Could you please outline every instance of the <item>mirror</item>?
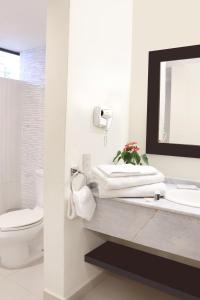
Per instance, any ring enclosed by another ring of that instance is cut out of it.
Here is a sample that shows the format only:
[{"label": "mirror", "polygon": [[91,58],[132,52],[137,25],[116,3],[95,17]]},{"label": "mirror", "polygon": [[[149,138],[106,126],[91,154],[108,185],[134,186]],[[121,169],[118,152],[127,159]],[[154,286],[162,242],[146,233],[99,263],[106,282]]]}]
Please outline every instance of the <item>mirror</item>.
[{"label": "mirror", "polygon": [[159,116],[159,143],[166,143],[183,144],[192,145],[200,145],[200,58],[196,58],[192,59],[188,59],[160,62],[160,93]]},{"label": "mirror", "polygon": [[149,67],[148,90],[147,134],[147,153],[171,155],[181,156],[200,157],[200,45],[154,51],[149,53]]}]

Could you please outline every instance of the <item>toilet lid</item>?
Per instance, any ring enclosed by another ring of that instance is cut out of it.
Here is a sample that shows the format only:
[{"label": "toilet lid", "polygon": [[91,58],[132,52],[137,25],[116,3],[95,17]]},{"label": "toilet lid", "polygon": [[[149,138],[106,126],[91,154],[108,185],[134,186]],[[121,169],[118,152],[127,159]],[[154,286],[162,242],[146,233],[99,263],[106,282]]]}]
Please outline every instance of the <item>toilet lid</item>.
[{"label": "toilet lid", "polygon": [[12,228],[14,229],[16,228],[29,226],[33,224],[37,223],[42,220],[43,216],[43,208],[39,207],[35,207],[34,209],[23,209],[9,212],[1,215],[0,218],[0,230],[4,231]]}]

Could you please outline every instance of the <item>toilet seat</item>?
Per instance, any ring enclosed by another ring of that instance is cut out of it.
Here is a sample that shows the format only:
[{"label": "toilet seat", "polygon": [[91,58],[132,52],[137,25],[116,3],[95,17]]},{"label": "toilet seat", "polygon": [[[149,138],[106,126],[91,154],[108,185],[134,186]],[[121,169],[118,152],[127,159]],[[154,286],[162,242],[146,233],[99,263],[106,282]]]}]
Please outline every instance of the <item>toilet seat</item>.
[{"label": "toilet seat", "polygon": [[0,216],[0,231],[3,232],[14,231],[23,230],[36,226],[41,223],[42,223],[43,219],[43,208],[39,207],[35,207],[34,209],[22,209],[6,213]]}]

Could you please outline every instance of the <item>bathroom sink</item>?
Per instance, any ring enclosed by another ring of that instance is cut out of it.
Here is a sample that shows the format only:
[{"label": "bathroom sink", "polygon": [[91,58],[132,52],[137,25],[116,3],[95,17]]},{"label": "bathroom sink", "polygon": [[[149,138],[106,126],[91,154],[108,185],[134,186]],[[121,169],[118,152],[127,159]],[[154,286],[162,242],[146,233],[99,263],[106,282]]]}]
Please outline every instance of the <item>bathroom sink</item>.
[{"label": "bathroom sink", "polygon": [[165,198],[170,201],[183,205],[199,208],[200,208],[200,190],[196,190],[178,189],[173,189],[175,190],[171,190],[166,193]]}]

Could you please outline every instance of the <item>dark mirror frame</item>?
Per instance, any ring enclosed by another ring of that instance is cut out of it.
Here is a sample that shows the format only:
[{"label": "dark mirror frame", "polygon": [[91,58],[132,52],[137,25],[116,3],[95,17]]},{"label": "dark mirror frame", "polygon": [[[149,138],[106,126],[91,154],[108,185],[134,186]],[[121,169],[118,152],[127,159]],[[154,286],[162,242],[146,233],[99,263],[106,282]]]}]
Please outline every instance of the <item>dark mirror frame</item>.
[{"label": "dark mirror frame", "polygon": [[[149,154],[156,154],[174,156],[187,157],[200,158],[200,146],[196,145],[175,144],[167,143],[158,143],[159,133],[159,117],[160,95],[160,66],[161,62],[168,61],[196,58],[200,57],[200,45],[194,45],[196,46],[191,46],[161,50],[153,51],[149,51],[149,60],[148,83],[148,96],[147,119],[147,125],[146,148],[146,152]],[[200,126],[200,124],[197,125]]]}]

